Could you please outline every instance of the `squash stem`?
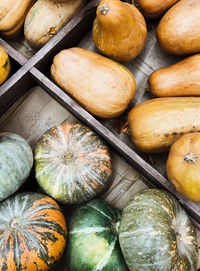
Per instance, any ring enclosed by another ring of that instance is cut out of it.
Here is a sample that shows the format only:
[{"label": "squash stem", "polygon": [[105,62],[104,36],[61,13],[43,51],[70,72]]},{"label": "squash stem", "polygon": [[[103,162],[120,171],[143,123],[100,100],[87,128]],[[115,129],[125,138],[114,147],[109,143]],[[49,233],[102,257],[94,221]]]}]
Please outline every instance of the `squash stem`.
[{"label": "squash stem", "polygon": [[185,156],[184,159],[185,161],[191,164],[192,163],[197,164],[197,162],[198,156],[194,154],[192,153],[194,152],[191,152]]},{"label": "squash stem", "polygon": [[108,11],[109,10],[107,5],[106,4],[102,4],[99,8],[100,15],[101,14],[106,15]]}]

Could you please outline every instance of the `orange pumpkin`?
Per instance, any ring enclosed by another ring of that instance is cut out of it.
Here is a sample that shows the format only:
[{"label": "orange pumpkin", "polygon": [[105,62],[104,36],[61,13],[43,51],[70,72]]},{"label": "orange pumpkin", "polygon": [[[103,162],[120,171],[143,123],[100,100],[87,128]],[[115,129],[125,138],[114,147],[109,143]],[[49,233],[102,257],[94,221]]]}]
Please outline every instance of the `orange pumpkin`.
[{"label": "orange pumpkin", "polygon": [[94,42],[99,51],[113,59],[119,61],[129,61],[136,57],[144,48],[147,36],[147,30],[145,21],[143,16],[136,7],[130,4],[122,2],[118,0],[103,0],[97,8],[97,15],[95,20],[93,26],[92,34]]},{"label": "orange pumpkin", "polygon": [[186,197],[192,200],[196,201],[200,201],[200,133],[190,133],[183,136],[179,139],[171,146],[166,165],[167,174],[169,179],[175,186],[178,192],[179,192]]}]

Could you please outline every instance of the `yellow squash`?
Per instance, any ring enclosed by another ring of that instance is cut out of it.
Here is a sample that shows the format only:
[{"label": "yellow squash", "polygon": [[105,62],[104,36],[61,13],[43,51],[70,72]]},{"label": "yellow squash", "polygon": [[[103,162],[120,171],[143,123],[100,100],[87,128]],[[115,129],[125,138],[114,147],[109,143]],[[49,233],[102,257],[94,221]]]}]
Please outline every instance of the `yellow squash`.
[{"label": "yellow squash", "polygon": [[8,77],[10,72],[10,63],[9,58],[3,47],[0,46],[0,85],[3,84]]},{"label": "yellow squash", "polygon": [[152,94],[157,97],[180,96],[200,96],[200,53],[195,55],[187,58],[171,66],[160,69],[152,73],[149,79],[150,89]]},{"label": "yellow squash", "polygon": [[157,31],[157,38],[162,48],[166,51],[172,54],[178,55],[182,55],[195,53],[200,52],[200,0],[181,0],[168,10],[166,14],[162,18],[158,26]]},{"label": "yellow squash", "polygon": [[171,97],[167,98],[158,98],[149,100],[138,105],[133,108],[130,112],[128,116],[128,121],[130,126],[132,138],[134,145],[140,150],[144,152],[152,153],[156,153],[164,151],[168,149],[172,143],[184,134],[191,132],[200,132],[200,97]]},{"label": "yellow squash", "polygon": [[53,64],[51,68],[51,74],[56,83],[65,91],[71,95],[90,112],[95,115],[102,118],[112,118],[118,116],[126,109],[133,98],[136,90],[135,80],[131,72],[122,65],[116,62],[88,50],[76,47],[68,49],[62,51],[54,57]]},{"label": "yellow squash", "polygon": [[179,139],[171,146],[166,165],[166,169],[169,180],[174,184],[178,192],[179,192],[186,197],[192,200],[196,201],[200,201],[200,133],[190,133],[183,136]]},{"label": "yellow squash", "polygon": [[144,48],[147,36],[147,31],[146,24],[144,18],[137,8],[130,4],[122,2],[118,0],[103,0],[97,8],[96,18],[94,22],[93,27],[92,34],[94,42],[99,51],[113,59],[119,61],[129,61],[136,57]]}]

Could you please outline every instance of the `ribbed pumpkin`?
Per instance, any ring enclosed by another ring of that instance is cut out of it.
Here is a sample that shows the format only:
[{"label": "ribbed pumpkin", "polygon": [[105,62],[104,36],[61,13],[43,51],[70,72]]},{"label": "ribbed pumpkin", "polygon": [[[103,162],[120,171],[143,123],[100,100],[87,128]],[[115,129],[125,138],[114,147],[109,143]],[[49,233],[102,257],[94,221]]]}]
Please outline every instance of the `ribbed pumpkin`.
[{"label": "ribbed pumpkin", "polygon": [[73,124],[63,124],[52,128],[45,133],[39,141],[35,149],[36,171],[36,177],[39,184],[45,192],[60,202],[71,204],[80,203],[90,199],[103,190],[108,183],[112,171],[111,168],[111,160],[107,146],[102,141],[93,131],[84,125],[72,123]]},{"label": "ribbed pumpkin", "polygon": [[68,271],[129,271],[125,263],[119,246],[117,234],[118,234],[118,228],[121,216],[121,214],[119,210],[113,208],[104,201],[102,200],[93,200],[75,211],[72,216],[69,227],[69,237],[67,249],[67,256],[66,261],[68,264]]},{"label": "ribbed pumpkin", "polygon": [[0,46],[0,85],[8,78],[10,71],[10,63],[9,58],[7,54],[2,46]]},{"label": "ribbed pumpkin", "polygon": [[25,182],[29,175],[33,164],[33,156],[32,151],[27,141],[20,136],[16,134],[6,133],[2,133],[0,136],[0,201],[6,198],[15,192]]},{"label": "ribbed pumpkin", "polygon": [[197,271],[198,247],[195,228],[185,211],[174,197],[168,193],[164,191],[156,189],[148,189],[135,194],[133,198],[123,210],[119,233],[119,240],[123,255],[130,270],[139,271]]},{"label": "ribbed pumpkin", "polygon": [[0,205],[0,270],[5,271],[19,271],[23,270],[32,271],[37,271],[39,270],[44,271],[49,270],[52,265],[59,260],[63,253],[66,245],[66,236],[67,232],[65,219],[57,203],[51,198],[41,194],[35,193],[23,193],[3,201]]}]

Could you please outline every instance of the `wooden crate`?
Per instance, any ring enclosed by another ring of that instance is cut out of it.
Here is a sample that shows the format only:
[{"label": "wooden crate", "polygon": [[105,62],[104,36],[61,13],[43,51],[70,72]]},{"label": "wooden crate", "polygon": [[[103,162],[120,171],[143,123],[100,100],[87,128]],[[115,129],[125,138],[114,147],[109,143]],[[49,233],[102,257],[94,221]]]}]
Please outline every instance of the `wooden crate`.
[{"label": "wooden crate", "polygon": [[[156,187],[164,189],[173,194],[187,211],[194,220],[197,227],[200,228],[200,204],[189,200],[185,198],[177,192],[174,187],[166,178],[165,165],[167,154],[157,155],[148,155],[138,152],[132,143],[126,128],[123,131],[122,126],[126,124],[126,116],[132,106],[150,98],[147,81],[148,77],[152,71],[164,66],[177,62],[180,58],[170,56],[161,50],[156,41],[155,35],[156,21],[152,22],[147,22],[149,31],[147,43],[142,53],[134,60],[124,65],[133,72],[137,85],[137,91],[135,97],[130,106],[123,115],[116,119],[104,120],[99,119],[91,115],[74,100],[60,89],[52,80],[50,76],[50,65],[52,64],[53,58],[60,50],[76,46],[82,47],[94,51],[96,51],[91,35],[92,24],[96,13],[96,7],[101,0],[91,0],[80,13],[76,16],[56,35],[44,46],[37,52],[31,49],[22,36],[18,39],[12,40],[6,40],[0,39],[0,45],[4,47],[11,59],[12,65],[12,72],[10,77],[0,88],[0,131],[7,131],[17,133],[27,139],[33,149],[39,137],[51,126],[64,122],[75,121],[80,121],[95,130],[109,145],[113,149],[112,158],[114,170],[113,171],[112,183],[108,190],[100,196],[116,207],[122,209],[133,194],[147,187]],[[34,173],[30,179],[20,190],[38,191],[38,187],[34,179]],[[72,211],[68,208],[64,208],[67,215]],[[64,270],[64,263],[59,270]]]}]

